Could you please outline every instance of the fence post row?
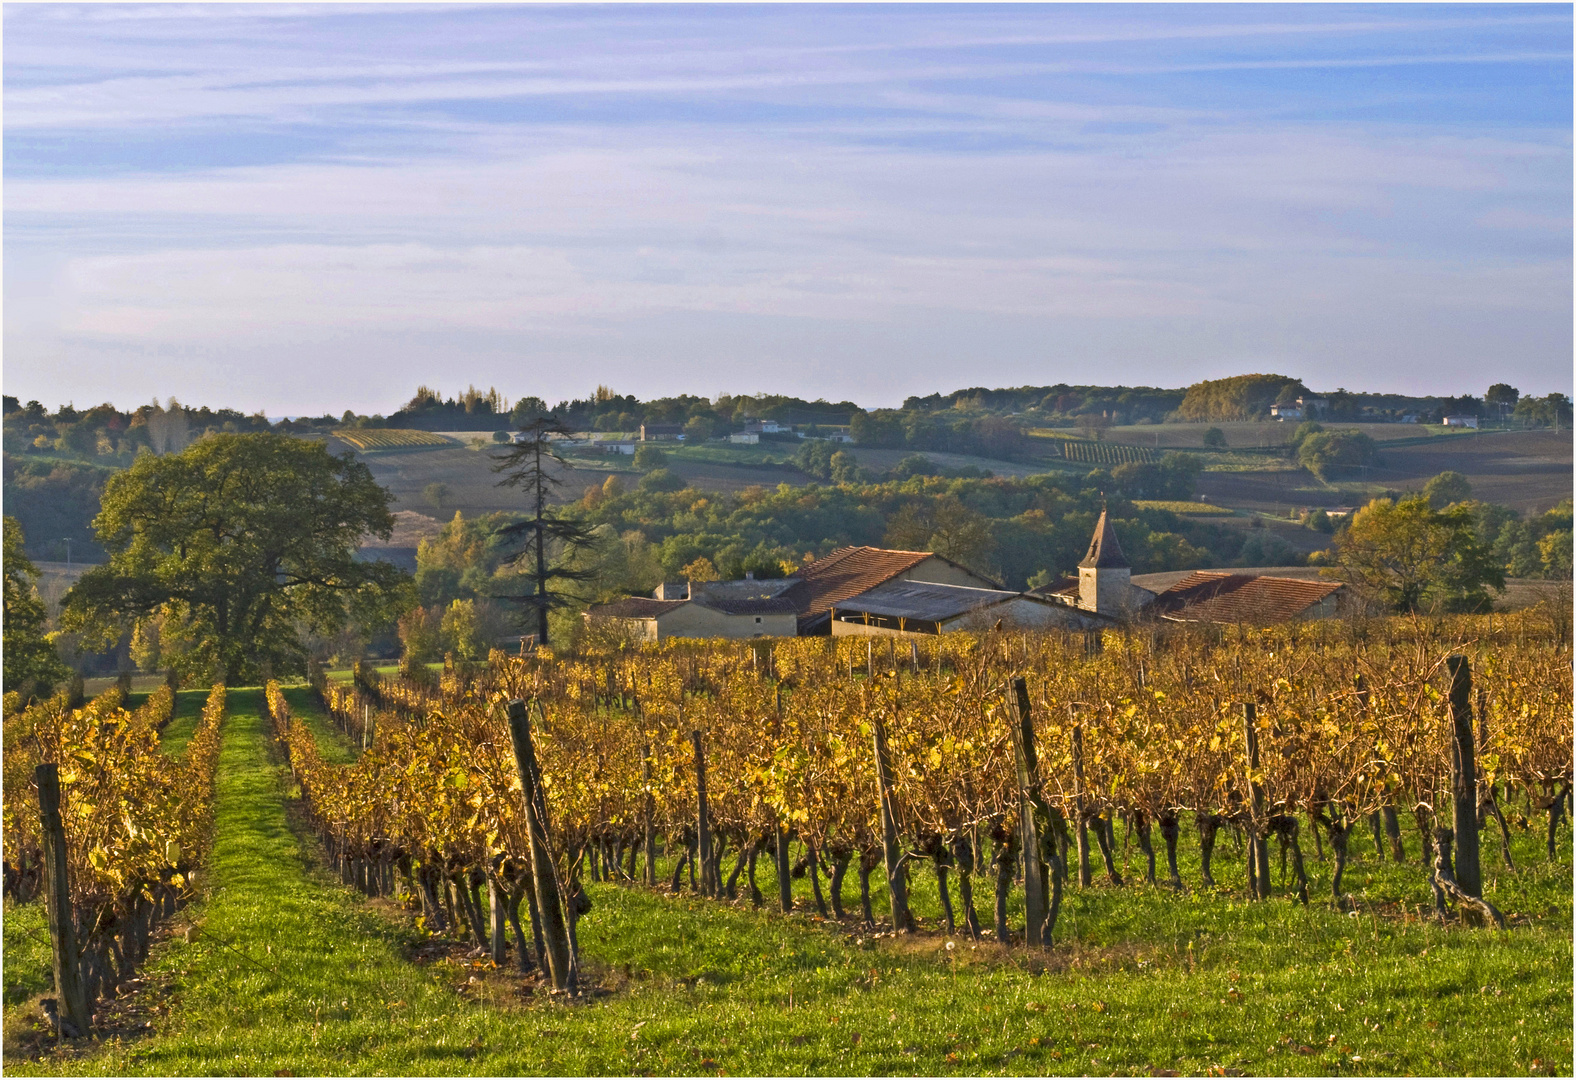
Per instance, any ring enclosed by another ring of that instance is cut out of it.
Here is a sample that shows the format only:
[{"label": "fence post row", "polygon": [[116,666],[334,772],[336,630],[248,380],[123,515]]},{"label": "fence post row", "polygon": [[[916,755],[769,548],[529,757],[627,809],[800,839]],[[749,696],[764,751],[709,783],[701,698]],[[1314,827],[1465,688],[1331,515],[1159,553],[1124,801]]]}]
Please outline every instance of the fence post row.
[{"label": "fence post row", "polygon": [[70,899],[65,832],[61,812],[61,795],[57,763],[40,763],[35,770],[42,829],[47,920],[52,945],[55,986],[60,1000],[60,1034],[69,1036],[68,1024],[75,1029],[75,1035],[86,1036],[91,1033],[86,987],[81,977],[74,915]]},{"label": "fence post row", "polygon": [[541,790],[529,720],[525,702],[517,698],[508,702],[506,709],[512,744],[521,781],[532,867],[534,893],[541,922],[549,973],[554,990],[571,992],[575,990],[570,942],[564,911],[565,898],[561,893],[550,844],[544,794]]}]

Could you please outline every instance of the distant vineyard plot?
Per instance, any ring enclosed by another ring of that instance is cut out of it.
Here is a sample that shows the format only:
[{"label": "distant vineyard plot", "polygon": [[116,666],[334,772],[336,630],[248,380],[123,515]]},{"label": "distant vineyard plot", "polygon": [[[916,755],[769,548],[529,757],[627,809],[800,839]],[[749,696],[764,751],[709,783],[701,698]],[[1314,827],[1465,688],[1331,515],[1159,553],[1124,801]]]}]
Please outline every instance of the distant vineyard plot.
[{"label": "distant vineyard plot", "polygon": [[1180,515],[1199,516],[1231,516],[1235,513],[1229,508],[1205,502],[1173,500],[1135,500],[1135,505],[1147,509],[1163,510]]},{"label": "distant vineyard plot", "polygon": [[395,452],[408,452],[418,450],[447,448],[455,445],[454,441],[444,436],[425,431],[405,429],[346,429],[334,431],[334,436],[362,453]]},{"label": "distant vineyard plot", "polygon": [[1086,464],[1105,466],[1113,466],[1131,462],[1152,463],[1158,459],[1153,448],[1114,443],[1067,439],[1057,440],[1061,455],[1065,460]]}]

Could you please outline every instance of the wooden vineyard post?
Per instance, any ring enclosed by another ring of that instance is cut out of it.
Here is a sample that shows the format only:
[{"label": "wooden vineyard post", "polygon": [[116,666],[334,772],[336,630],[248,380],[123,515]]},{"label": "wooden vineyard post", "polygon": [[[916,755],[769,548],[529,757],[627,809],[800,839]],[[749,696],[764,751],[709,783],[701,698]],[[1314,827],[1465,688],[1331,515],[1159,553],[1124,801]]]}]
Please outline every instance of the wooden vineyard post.
[{"label": "wooden vineyard post", "polygon": [[541,923],[549,975],[555,991],[574,993],[575,988],[572,953],[561,892],[550,846],[545,798],[541,790],[526,705],[521,699],[512,699],[507,706],[507,715],[517,766],[521,779],[532,867],[533,887]]},{"label": "wooden vineyard post", "polygon": [[690,731],[694,753],[696,774],[697,802],[697,849],[699,869],[700,892],[703,896],[714,897],[712,841],[708,809],[706,779],[706,766],[702,733],[697,729]]},{"label": "wooden vineyard post", "polygon": [[1045,946],[1044,933],[1047,911],[1038,827],[1035,818],[1035,799],[1039,785],[1030,700],[1024,677],[1013,678],[1008,700],[1010,723],[1019,791],[1019,829],[1024,878],[1026,927],[1026,943],[1031,947]]},{"label": "wooden vineyard post", "polygon": [[65,834],[61,812],[61,796],[57,763],[41,763],[35,770],[43,838],[43,854],[47,919],[52,946],[55,986],[59,999],[61,1035],[68,1035],[67,1026],[74,1027],[77,1037],[91,1034],[89,1006],[79,964],[75,922],[70,899]]},{"label": "wooden vineyard post", "polygon": [[1249,833],[1249,852],[1252,875],[1252,893],[1259,898],[1268,898],[1270,890],[1268,838],[1261,834],[1264,818],[1264,794],[1262,785],[1258,778],[1260,760],[1256,721],[1256,703],[1243,703],[1246,759],[1251,797],[1251,813]]},{"label": "wooden vineyard post", "polygon": [[1076,841],[1078,864],[1078,880],[1080,888],[1089,888],[1092,882],[1087,821],[1085,813],[1082,724],[1075,721],[1072,730],[1072,746],[1075,787],[1075,812],[1077,816]]},{"label": "wooden vineyard post", "polygon": [[642,778],[644,791],[643,808],[643,818],[644,878],[646,886],[654,888],[657,884],[656,865],[656,845],[654,819],[654,795],[652,791],[652,781],[650,747],[647,743],[643,748],[642,761]]},{"label": "wooden vineyard post", "polygon": [[775,862],[778,885],[780,910],[785,914],[791,912],[793,908],[790,849],[792,833],[786,822],[777,825]]},{"label": "wooden vineyard post", "polygon": [[490,940],[490,956],[495,964],[501,965],[507,961],[508,954],[506,935],[507,916],[504,893],[493,874],[489,873],[487,878]]},{"label": "wooden vineyard post", "polygon": [[1457,654],[1447,657],[1447,666],[1451,676],[1449,699],[1453,726],[1452,780],[1454,811],[1455,854],[1455,880],[1460,889],[1469,896],[1481,898],[1481,880],[1479,838],[1477,823],[1477,790],[1474,735],[1472,721],[1470,664],[1466,656]]},{"label": "wooden vineyard post", "polygon": [[893,782],[884,721],[877,715],[872,723],[883,839],[883,851],[894,930],[907,933],[913,932],[913,923],[909,912],[905,878],[892,793]]}]

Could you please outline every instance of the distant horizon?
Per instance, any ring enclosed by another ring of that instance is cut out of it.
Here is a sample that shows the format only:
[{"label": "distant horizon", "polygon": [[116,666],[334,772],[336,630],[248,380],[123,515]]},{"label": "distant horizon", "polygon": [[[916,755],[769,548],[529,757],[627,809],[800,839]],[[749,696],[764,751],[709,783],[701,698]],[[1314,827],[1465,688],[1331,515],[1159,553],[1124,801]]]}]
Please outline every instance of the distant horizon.
[{"label": "distant horizon", "polygon": [[[133,404],[123,404],[108,400],[80,404],[74,401],[57,402],[53,406],[41,399],[33,398],[52,413],[68,405],[80,412],[107,403],[122,412],[133,412],[146,405],[167,403],[172,397],[184,408],[195,409],[208,408],[212,410],[231,409],[244,415],[254,416],[261,412],[271,425],[284,421],[311,420],[328,415],[341,415],[348,409],[360,416],[391,416],[411,400],[403,397],[392,409],[360,409],[347,405],[342,408],[323,408],[317,411],[278,413],[240,407],[234,404],[193,399],[183,400],[181,394],[160,394]],[[1466,396],[1482,399],[1490,383],[1482,387],[1457,393],[1433,393],[1411,394],[1397,391],[1371,390],[1360,387],[1343,387],[1327,389],[1312,387],[1308,391],[1316,397],[1341,390],[1358,395],[1390,395],[1418,398],[1458,398]],[[724,391],[707,395],[691,394],[714,402],[722,393],[734,398],[741,397],[789,396],[812,402],[834,400],[824,395],[812,398],[797,394],[791,395],[775,390],[759,390],[750,392]],[[944,391],[938,390],[930,392],[939,394],[944,398],[970,390],[1011,391],[1030,384],[1018,384],[1018,386],[960,386]],[[1080,384],[1087,387],[1141,389],[1176,391],[1185,390],[1194,383],[1177,386],[1156,386],[1140,387],[1129,384],[1091,384]],[[871,404],[853,399],[839,399],[846,400],[868,412],[883,409],[896,409],[901,407],[901,401],[891,405]],[[1548,393],[1566,393],[1558,390],[1550,391],[1517,387],[1523,398],[1543,398]],[[587,399],[589,393],[545,402],[553,410],[570,401]],[[456,399],[461,392],[456,388],[447,389],[440,386],[433,388],[446,400]],[[634,395],[644,402],[679,396],[690,392],[680,391],[669,394],[661,394],[650,396]],[[500,387],[499,392],[511,405],[521,399]],[[18,397],[19,404],[29,403],[6,389],[6,396]],[[1378,421],[1334,421],[1338,423],[1357,423]],[[1227,421],[1195,421],[1199,423],[1222,423]],[[609,387],[616,393],[624,393],[619,387]],[[929,396],[923,394],[905,396]],[[1046,386],[1056,384],[1036,384]],[[1248,372],[1236,372],[1240,375]]]},{"label": "distant horizon", "polygon": [[1311,385],[1417,396],[1477,394],[1501,380],[1536,395],[1573,392],[1572,8],[1547,5],[984,5],[656,6],[48,5],[5,8],[5,392],[26,400],[147,402],[155,393],[300,416],[331,400],[365,414],[392,413],[418,384],[488,385],[557,402],[601,384],[645,398],[745,386],[887,408],[945,385],[1183,385],[1250,371],[1290,371]]}]

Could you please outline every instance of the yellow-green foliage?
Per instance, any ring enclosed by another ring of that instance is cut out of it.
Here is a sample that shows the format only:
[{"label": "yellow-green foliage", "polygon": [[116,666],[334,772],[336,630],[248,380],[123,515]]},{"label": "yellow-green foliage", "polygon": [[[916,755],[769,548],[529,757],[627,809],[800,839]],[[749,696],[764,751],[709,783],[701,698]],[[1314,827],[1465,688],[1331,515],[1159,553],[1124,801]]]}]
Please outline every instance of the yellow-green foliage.
[{"label": "yellow-green foliage", "polygon": [[1307,392],[1298,379],[1276,374],[1251,374],[1201,382],[1189,387],[1178,411],[1183,419],[1191,421],[1221,421],[1248,420],[1263,416],[1288,384],[1292,384],[1299,395]]}]

